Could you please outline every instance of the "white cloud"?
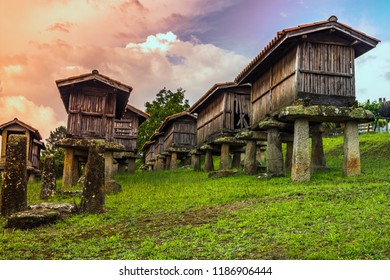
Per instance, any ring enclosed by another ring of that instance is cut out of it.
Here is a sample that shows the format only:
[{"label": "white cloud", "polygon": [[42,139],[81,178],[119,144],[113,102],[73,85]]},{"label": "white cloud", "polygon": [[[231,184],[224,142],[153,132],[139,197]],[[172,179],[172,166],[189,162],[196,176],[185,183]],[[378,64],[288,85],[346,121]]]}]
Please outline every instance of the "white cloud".
[{"label": "white cloud", "polygon": [[161,33],[159,33],[156,35],[151,35],[147,37],[146,42],[137,44],[138,43],[128,43],[125,48],[134,49],[138,49],[142,51],[143,52],[149,52],[159,50],[157,51],[167,52],[170,47],[171,43],[177,41],[177,36],[173,33],[170,31],[165,34]]}]

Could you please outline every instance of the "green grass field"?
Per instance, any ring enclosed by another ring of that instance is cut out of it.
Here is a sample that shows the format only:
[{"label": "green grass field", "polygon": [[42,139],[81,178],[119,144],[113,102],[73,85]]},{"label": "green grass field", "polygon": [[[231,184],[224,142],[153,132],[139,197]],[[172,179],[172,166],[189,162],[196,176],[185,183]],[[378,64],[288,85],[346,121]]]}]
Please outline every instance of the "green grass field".
[{"label": "green grass field", "polygon": [[[139,172],[134,175],[117,174],[116,179],[122,186],[123,192],[106,197],[106,213],[99,215],[75,215],[55,224],[31,230],[18,230],[4,229],[5,219],[0,217],[0,259],[220,259],[390,259],[390,134],[368,134],[361,136],[362,175],[354,177],[342,177],[342,138],[330,138],[324,140],[328,166],[330,171],[312,174],[312,181],[305,183],[292,183],[288,175],[283,178],[259,179],[254,176],[240,175],[228,178],[210,179],[207,173],[181,169],[175,171]],[[29,185],[29,204],[39,202],[40,183]],[[73,198],[58,197],[52,201],[73,201]]]}]

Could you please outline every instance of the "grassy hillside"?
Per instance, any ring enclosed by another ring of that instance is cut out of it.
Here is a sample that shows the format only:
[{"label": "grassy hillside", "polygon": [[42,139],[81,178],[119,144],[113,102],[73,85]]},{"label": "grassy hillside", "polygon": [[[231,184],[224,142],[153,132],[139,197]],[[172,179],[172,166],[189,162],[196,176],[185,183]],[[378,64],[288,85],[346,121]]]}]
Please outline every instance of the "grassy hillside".
[{"label": "grassy hillside", "polygon": [[[75,215],[54,225],[26,231],[4,229],[5,219],[0,218],[0,259],[390,259],[390,135],[361,135],[362,175],[348,178],[342,176],[342,138],[324,139],[329,171],[315,174],[309,183],[291,183],[289,178],[258,179],[254,176],[241,175],[229,178],[209,179],[206,173],[188,170],[166,171],[147,173],[140,172],[133,175],[119,175],[115,178],[123,186],[123,192],[106,198],[106,213],[99,215]],[[38,202],[39,184],[29,185],[29,203]],[[72,198],[56,197],[55,200],[72,201]]]}]

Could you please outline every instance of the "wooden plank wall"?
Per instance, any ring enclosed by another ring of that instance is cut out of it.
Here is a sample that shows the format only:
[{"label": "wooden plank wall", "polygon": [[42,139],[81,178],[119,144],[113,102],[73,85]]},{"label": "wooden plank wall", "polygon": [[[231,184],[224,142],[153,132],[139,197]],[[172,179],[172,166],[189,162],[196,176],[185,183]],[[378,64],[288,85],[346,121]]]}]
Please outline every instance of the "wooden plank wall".
[{"label": "wooden plank wall", "polygon": [[80,91],[75,91],[70,94],[68,114],[69,112],[68,121],[68,133],[74,136],[89,137],[103,138],[109,141],[113,141],[113,130],[115,114],[116,98],[116,94],[110,94],[98,92],[96,91],[92,93],[84,93]]},{"label": "wooden plank wall", "polygon": [[185,148],[191,148],[195,147],[196,143],[196,121],[192,119],[188,119],[189,120],[174,123],[173,141],[173,145],[176,147]]},{"label": "wooden plank wall", "polygon": [[252,92],[251,96],[252,110],[251,117],[252,123],[256,123],[262,121],[266,116],[275,112],[281,108],[290,104],[294,101],[296,89],[295,87],[296,73],[296,66],[297,48],[294,48],[287,53],[278,61],[275,64],[271,65],[269,69],[264,72],[252,86]]},{"label": "wooden plank wall", "polygon": [[353,47],[333,44],[328,44],[308,42],[304,42],[300,47],[299,58],[299,72],[298,91],[314,94],[353,97],[355,96],[354,77],[354,58],[355,56]]},{"label": "wooden plank wall", "polygon": [[200,146],[204,143],[207,138],[207,136],[218,131],[222,131],[224,124],[224,104],[225,100],[224,98],[225,94],[220,94],[216,100],[207,105],[203,110],[198,113],[197,128],[197,145]]}]

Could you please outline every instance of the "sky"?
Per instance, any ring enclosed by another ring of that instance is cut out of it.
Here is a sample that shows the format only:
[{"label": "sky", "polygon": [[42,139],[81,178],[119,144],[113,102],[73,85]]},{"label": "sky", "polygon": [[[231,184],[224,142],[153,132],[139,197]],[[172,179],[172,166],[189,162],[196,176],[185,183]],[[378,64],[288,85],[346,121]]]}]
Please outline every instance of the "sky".
[{"label": "sky", "polygon": [[145,102],[154,100],[156,94],[164,87],[173,91],[182,87],[191,105],[216,83],[232,81],[259,52],[283,29],[328,19],[332,15],[336,15],[339,21],[380,40],[379,46],[355,60],[356,80],[356,98],[361,102],[383,98],[390,101],[390,36],[388,30],[390,23],[390,1],[322,0],[148,0],[12,0],[0,0],[0,125],[16,117],[39,130],[45,140],[50,132],[60,125],[66,125],[67,115],[54,80],[92,72],[95,68],[102,74],[133,87],[129,100],[130,104],[144,111]]}]

